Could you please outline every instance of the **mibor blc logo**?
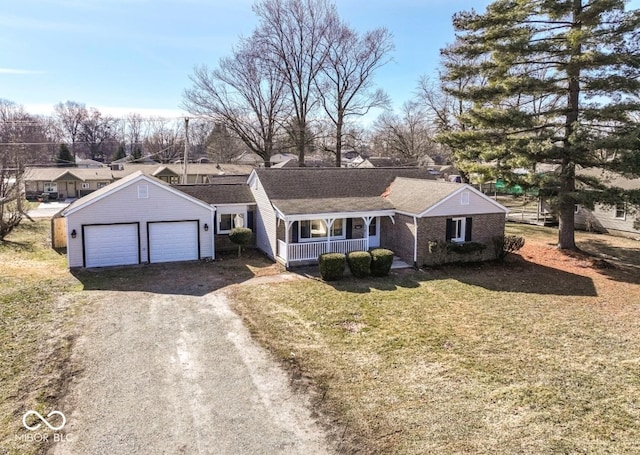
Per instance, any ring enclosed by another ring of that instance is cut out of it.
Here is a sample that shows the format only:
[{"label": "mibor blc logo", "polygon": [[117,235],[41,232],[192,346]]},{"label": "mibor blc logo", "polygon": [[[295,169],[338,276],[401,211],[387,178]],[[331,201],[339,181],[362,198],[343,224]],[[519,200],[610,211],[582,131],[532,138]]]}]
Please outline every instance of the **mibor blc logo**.
[{"label": "mibor blc logo", "polygon": [[[24,426],[27,430],[34,431],[40,428],[42,423],[43,423],[50,429],[54,431],[59,431],[65,426],[66,422],[66,418],[62,412],[54,410],[50,412],[46,417],[50,418],[55,415],[59,416],[61,419],[60,425],[56,426],[52,425],[49,421],[36,411],[32,410],[28,410],[23,416],[22,421]],[[34,425],[29,425],[27,422],[27,418],[30,416],[34,416],[38,418],[41,422]]]}]

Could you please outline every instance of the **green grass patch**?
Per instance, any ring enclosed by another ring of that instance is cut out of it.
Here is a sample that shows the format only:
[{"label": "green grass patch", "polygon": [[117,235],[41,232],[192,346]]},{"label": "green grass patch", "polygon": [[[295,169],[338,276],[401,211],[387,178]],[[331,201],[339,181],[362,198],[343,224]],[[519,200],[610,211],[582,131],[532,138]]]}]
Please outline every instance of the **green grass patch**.
[{"label": "green grass patch", "polygon": [[[395,273],[384,279],[346,279],[332,284],[313,280],[235,288],[236,307],[256,337],[299,375],[310,379],[316,390],[316,405],[344,427],[343,449],[371,453],[406,454],[442,453],[637,453],[640,431],[640,285],[633,282],[611,283],[606,275],[581,276],[529,263],[502,265],[489,264],[467,267],[444,267],[436,271]],[[508,232],[553,244],[553,229],[514,226]]]}]

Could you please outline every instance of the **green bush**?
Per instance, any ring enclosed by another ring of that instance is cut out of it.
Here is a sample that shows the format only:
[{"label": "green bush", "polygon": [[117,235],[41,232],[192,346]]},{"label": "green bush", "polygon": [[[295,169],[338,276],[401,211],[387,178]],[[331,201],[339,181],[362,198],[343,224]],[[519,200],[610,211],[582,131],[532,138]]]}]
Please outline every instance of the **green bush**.
[{"label": "green bush", "polygon": [[370,253],[372,258],[371,263],[371,276],[382,277],[388,275],[392,265],[394,253],[390,250],[381,248],[371,249]]},{"label": "green bush", "polygon": [[471,254],[471,253],[484,251],[486,249],[486,245],[476,242],[468,242],[464,243],[451,243],[447,244],[447,250],[450,252],[460,254]]},{"label": "green bush", "polygon": [[253,236],[252,230],[248,228],[242,228],[238,227],[231,230],[229,234],[229,239],[234,243],[238,245],[238,257],[241,257],[242,246],[248,246],[252,242]]},{"label": "green bush", "polygon": [[348,266],[351,273],[354,277],[361,278],[367,277],[370,273],[370,269],[372,260],[370,253],[366,251],[354,251],[349,253],[348,253],[346,257]]},{"label": "green bush", "polygon": [[345,254],[339,253],[325,253],[320,255],[318,259],[319,265],[319,269],[322,279],[326,281],[333,281],[341,279],[345,270],[346,260]]}]

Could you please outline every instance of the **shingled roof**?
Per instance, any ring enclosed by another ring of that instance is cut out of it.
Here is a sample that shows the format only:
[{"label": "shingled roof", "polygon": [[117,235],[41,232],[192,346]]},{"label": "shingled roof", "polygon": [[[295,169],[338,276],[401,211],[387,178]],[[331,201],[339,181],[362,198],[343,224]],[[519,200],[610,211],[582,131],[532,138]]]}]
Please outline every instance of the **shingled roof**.
[{"label": "shingled roof", "polygon": [[390,210],[394,208],[391,202],[381,197],[391,183],[398,177],[405,177],[417,179],[433,179],[426,169],[418,168],[285,168],[281,169],[259,169],[255,171],[264,189],[275,207],[285,215]]},{"label": "shingled roof", "polygon": [[465,186],[464,184],[439,181],[427,181],[401,177],[396,179],[391,185],[389,191],[385,194],[385,198],[398,210],[409,213],[416,214],[422,213],[429,208]]},{"label": "shingled roof", "polygon": [[232,204],[251,204],[255,203],[252,193],[246,183],[238,184],[220,183],[222,184],[205,184],[183,185],[174,185],[175,188],[187,194],[211,205]]}]

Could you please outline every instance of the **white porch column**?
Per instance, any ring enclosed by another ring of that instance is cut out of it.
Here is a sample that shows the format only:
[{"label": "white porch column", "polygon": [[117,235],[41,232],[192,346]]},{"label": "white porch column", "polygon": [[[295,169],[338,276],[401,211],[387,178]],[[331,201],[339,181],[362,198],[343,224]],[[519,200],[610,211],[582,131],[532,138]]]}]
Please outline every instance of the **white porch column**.
[{"label": "white porch column", "polygon": [[289,266],[289,256],[290,258],[289,249],[289,233],[292,222],[288,220],[285,220],[285,256],[286,254],[285,261],[285,267],[288,268]]},{"label": "white porch column", "polygon": [[336,218],[330,218],[328,219],[324,219],[324,221],[327,227],[327,253],[331,252],[331,246],[330,242],[331,240],[331,231],[333,223],[335,219]]},{"label": "white porch column", "polygon": [[370,246],[370,242],[369,227],[373,217],[369,216],[362,217],[362,218],[365,224],[366,240],[366,246],[365,250],[368,251]]}]

